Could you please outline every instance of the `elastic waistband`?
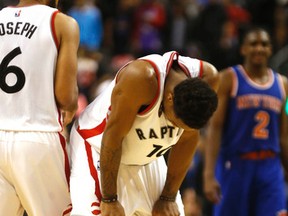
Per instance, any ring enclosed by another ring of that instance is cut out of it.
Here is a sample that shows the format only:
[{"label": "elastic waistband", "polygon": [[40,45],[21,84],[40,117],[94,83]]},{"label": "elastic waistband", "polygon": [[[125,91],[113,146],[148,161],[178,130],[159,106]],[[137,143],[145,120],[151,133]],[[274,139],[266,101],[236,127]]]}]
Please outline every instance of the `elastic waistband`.
[{"label": "elastic waistband", "polygon": [[262,160],[270,158],[274,158],[276,155],[276,153],[270,150],[260,150],[262,151],[249,152],[241,154],[240,157],[241,159],[254,160]]}]

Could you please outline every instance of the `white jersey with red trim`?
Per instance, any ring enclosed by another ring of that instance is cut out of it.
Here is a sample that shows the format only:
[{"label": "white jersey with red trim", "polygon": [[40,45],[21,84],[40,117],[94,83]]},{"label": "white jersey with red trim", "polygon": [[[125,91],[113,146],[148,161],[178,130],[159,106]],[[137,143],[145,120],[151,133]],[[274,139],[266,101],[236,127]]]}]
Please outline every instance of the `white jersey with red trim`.
[{"label": "white jersey with red trim", "polygon": [[54,19],[58,10],[44,5],[34,5],[25,7],[9,7],[5,8],[0,11],[0,99],[1,103],[0,110],[0,130],[13,131],[31,131],[56,132],[62,130],[61,117],[56,105],[54,93],[54,77],[58,52],[55,38],[54,23]]},{"label": "white jersey with red trim", "polygon": [[[152,104],[143,111],[137,115],[135,120],[130,130],[123,140],[121,162],[124,164],[141,165],[149,163],[157,158],[161,156],[177,142],[183,132],[183,129],[175,127],[171,122],[166,119],[164,113],[160,112],[164,89],[164,85],[165,79],[171,68],[173,60],[178,60],[179,64],[188,77],[196,77],[201,75],[201,61],[187,57],[179,56],[177,52],[172,51],[164,54],[163,56],[154,54],[139,58],[149,62],[153,66],[158,79],[158,94],[154,99]],[[104,92],[97,97],[86,109],[80,116],[78,122],[79,132],[99,153],[101,144],[102,135],[107,119],[109,122],[109,114],[111,94],[116,82],[116,77]]]}]

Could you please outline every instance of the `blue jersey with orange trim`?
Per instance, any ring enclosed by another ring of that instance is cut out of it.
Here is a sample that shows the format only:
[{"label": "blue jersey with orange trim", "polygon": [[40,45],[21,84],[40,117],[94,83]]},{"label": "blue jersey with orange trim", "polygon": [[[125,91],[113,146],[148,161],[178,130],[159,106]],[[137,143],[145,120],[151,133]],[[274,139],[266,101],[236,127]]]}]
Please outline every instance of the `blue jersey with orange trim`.
[{"label": "blue jersey with orange trim", "polygon": [[231,96],[228,103],[227,113],[222,134],[221,154],[227,156],[238,155],[242,153],[264,150],[271,150],[275,152],[279,152],[280,148],[279,144],[280,140],[280,120],[281,110],[286,97],[282,80],[280,75],[269,69],[269,81],[262,85],[259,84],[250,79],[241,64],[236,66],[232,67],[232,71],[234,78]]}]

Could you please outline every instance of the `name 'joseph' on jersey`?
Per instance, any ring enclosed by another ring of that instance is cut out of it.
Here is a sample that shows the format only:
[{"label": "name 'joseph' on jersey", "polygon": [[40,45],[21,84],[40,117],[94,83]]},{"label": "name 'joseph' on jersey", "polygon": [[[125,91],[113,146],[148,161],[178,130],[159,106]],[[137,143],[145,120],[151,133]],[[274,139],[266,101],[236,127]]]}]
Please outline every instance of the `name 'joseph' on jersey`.
[{"label": "name 'joseph' on jersey", "polygon": [[[139,58],[149,62],[153,66],[158,78],[158,85],[159,93],[152,104],[144,111],[137,115],[132,127],[123,141],[121,162],[125,164],[142,165],[150,162],[161,156],[177,142],[183,132],[183,129],[177,128],[165,118],[164,114],[159,115],[159,111],[163,96],[165,79],[171,68],[173,60],[178,60],[179,64],[188,77],[196,77],[201,75],[202,67],[202,61],[201,61],[187,57],[179,56],[178,53],[173,51],[164,54],[163,56],[154,54]],[[79,124],[80,133],[99,153],[101,144],[102,135],[107,119],[109,122],[109,111],[111,107],[110,101],[112,92],[115,85],[116,77],[111,83],[108,88],[97,97],[86,109],[80,116],[78,124]]]},{"label": "name 'joseph' on jersey", "polygon": [[54,76],[58,52],[57,49],[57,43],[55,39],[54,20],[56,14],[59,10],[43,5],[34,5],[25,7],[9,7],[3,8],[0,12],[0,99],[1,103],[0,110],[0,130],[23,131],[39,131],[56,132],[62,130],[61,117],[56,105],[54,93]]}]

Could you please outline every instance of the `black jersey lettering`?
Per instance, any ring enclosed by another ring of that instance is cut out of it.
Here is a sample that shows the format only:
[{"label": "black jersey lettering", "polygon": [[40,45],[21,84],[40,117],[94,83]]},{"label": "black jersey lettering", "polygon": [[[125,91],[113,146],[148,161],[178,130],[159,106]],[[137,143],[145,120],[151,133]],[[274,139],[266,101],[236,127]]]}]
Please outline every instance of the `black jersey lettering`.
[{"label": "black jersey lettering", "polygon": [[136,133],[139,138],[139,140],[145,140],[147,136],[148,138],[149,139],[159,139],[160,136],[160,139],[164,139],[166,137],[172,138],[174,133],[174,135],[179,135],[179,131],[175,131],[175,127],[171,126],[165,126],[160,128],[160,134],[155,131],[155,129],[151,128],[149,129],[147,133],[143,131],[143,130],[139,128],[135,129]]},{"label": "black jersey lettering", "polygon": [[12,23],[14,22],[10,22],[6,23],[0,23],[0,36],[9,35],[13,35],[11,34],[18,35],[22,35],[30,39],[36,31],[37,30],[37,26],[27,22],[23,23],[24,22],[18,22]]}]

